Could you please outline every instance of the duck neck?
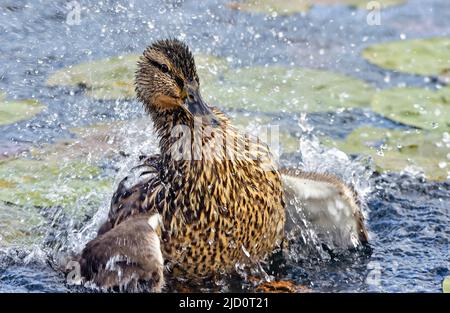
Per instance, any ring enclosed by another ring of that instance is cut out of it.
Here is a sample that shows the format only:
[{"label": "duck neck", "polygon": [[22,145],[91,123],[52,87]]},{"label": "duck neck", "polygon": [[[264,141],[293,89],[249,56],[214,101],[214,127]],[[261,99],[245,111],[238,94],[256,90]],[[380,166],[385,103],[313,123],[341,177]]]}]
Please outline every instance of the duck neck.
[{"label": "duck neck", "polygon": [[169,157],[171,154],[171,148],[177,140],[177,134],[178,130],[187,130],[193,128],[191,127],[192,123],[191,118],[184,110],[180,109],[169,109],[171,110],[158,111],[154,111],[150,112],[151,117],[156,131],[159,138],[159,144],[160,150],[162,155]]},{"label": "duck neck", "polygon": [[171,181],[196,175],[200,175],[205,171],[211,171],[219,160],[219,164],[225,157],[225,143],[227,135],[231,135],[232,140],[236,134],[228,125],[228,120],[219,112],[217,112],[220,123],[213,125],[208,124],[205,120],[199,117],[194,117],[183,109],[180,108],[163,111],[151,112],[151,116],[156,130],[159,137],[159,146],[161,154],[161,160],[165,169],[173,169],[172,174],[164,174],[164,180]]},{"label": "duck neck", "polygon": [[[159,145],[164,168],[171,168],[177,171],[176,176],[187,176],[192,165],[198,164],[201,159],[204,140],[207,139],[207,125],[202,125],[201,120],[194,119],[189,113],[182,109],[173,109],[161,112],[151,112],[152,119],[159,138]],[[197,169],[201,171],[203,164]]]}]

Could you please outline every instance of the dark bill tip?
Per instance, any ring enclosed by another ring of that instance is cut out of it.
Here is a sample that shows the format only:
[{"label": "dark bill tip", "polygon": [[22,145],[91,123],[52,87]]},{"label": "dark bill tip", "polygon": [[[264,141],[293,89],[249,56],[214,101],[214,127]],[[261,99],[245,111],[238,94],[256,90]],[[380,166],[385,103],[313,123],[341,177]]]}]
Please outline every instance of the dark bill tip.
[{"label": "dark bill tip", "polygon": [[189,112],[195,117],[201,117],[203,121],[212,126],[218,126],[221,122],[208,105],[202,98],[200,94],[198,90],[189,90],[188,95],[186,101],[186,106]]}]

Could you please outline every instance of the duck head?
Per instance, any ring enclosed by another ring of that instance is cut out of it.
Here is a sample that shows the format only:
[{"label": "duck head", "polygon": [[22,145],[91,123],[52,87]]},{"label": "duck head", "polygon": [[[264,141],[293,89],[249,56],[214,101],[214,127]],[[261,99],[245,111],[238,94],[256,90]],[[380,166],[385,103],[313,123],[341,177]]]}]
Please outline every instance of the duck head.
[{"label": "duck head", "polygon": [[169,39],[156,41],[145,50],[139,61],[135,79],[136,91],[138,99],[143,102],[148,112],[167,114],[183,111],[189,116],[196,118],[201,118],[203,123],[214,125],[218,123],[218,120],[210,107],[203,99],[200,93],[200,80],[198,76],[193,55],[186,44],[176,39]]}]

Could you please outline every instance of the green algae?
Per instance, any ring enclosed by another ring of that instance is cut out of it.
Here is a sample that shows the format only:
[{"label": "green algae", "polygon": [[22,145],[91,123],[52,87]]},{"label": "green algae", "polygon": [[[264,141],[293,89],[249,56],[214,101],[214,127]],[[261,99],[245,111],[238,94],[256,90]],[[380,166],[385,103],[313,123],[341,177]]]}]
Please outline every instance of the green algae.
[{"label": "green algae", "polygon": [[45,107],[45,106],[38,101],[33,99],[15,100],[8,100],[4,94],[0,93],[0,126],[17,122],[25,120],[30,119],[41,112]]},{"label": "green algae", "polygon": [[375,44],[365,49],[361,55],[370,62],[383,68],[411,74],[415,74],[429,76],[434,76],[447,75],[450,70],[450,38],[449,37],[438,38],[418,39],[398,41]]},{"label": "green algae", "polygon": [[450,131],[450,88],[446,87],[436,91],[426,89],[414,88],[398,88],[383,90],[375,94],[372,100],[371,104],[374,111],[388,118],[398,122],[420,128],[432,130],[433,129]]},{"label": "green algae", "polygon": [[20,206],[49,207],[73,207],[78,203],[85,202],[80,200],[86,200],[93,205],[99,205],[96,195],[107,191],[111,186],[111,180],[100,177],[101,170],[97,167],[78,161],[63,163],[26,159],[12,159],[0,163],[0,181],[4,182],[0,191],[0,201]]},{"label": "green algae", "polygon": [[224,73],[223,79],[210,89],[206,88],[205,93],[211,96],[210,100],[213,104],[230,109],[245,109],[250,111],[271,112],[314,112],[333,111],[338,109],[358,107],[365,107],[369,105],[373,90],[369,85],[357,79],[329,72],[311,69],[287,68],[274,66],[255,67],[230,70]]},{"label": "green algae", "polygon": [[[272,112],[282,110],[288,112],[310,111],[308,112],[326,111],[344,108],[361,107],[369,105],[371,95],[373,91],[369,85],[357,79],[334,73],[317,70],[296,68],[292,69],[274,66],[266,67],[255,67],[239,69],[230,69],[227,60],[209,55],[196,55],[196,61],[202,92],[206,99],[214,105],[232,109],[242,109]],[[88,95],[98,99],[109,99],[130,98],[134,97],[133,77],[138,56],[134,55],[126,55],[87,63],[74,66],[55,72],[46,82],[51,86],[61,85],[66,86],[82,85],[86,87]]]},{"label": "green algae", "polygon": [[442,287],[443,293],[450,293],[450,276],[447,276],[444,280],[442,284]]},{"label": "green algae", "polygon": [[282,1],[270,0],[248,0],[241,3],[232,2],[228,4],[229,8],[248,12],[261,13],[271,14],[275,13],[279,15],[290,15],[300,13],[306,13],[311,7],[311,1],[307,0],[286,0]]},{"label": "green algae", "polygon": [[347,153],[354,154],[364,154],[372,157],[378,172],[401,172],[405,170],[409,170],[423,172],[426,178],[432,180],[443,181],[447,180],[450,174],[450,135],[447,133],[428,132],[424,131],[412,130],[408,131],[366,127],[355,129],[345,140],[339,141],[333,141],[329,139],[324,139],[323,143],[329,146],[334,146]]},{"label": "green algae", "polygon": [[[232,2],[228,4],[229,8],[246,12],[270,14],[276,14],[282,16],[289,16],[289,15],[306,13],[315,5],[344,5],[360,9],[370,9],[367,4],[371,1],[363,0],[285,0],[281,1],[277,0],[247,0],[242,2]],[[377,3],[379,3],[381,8],[385,8],[391,6],[403,4],[407,0],[378,0]]]},{"label": "green algae", "polygon": [[28,246],[34,244],[38,244],[42,239],[44,235],[39,227],[45,222],[43,217],[39,213],[37,209],[30,207],[26,208],[18,206],[3,204],[5,203],[0,202],[0,246],[4,248],[4,247],[24,245]]}]

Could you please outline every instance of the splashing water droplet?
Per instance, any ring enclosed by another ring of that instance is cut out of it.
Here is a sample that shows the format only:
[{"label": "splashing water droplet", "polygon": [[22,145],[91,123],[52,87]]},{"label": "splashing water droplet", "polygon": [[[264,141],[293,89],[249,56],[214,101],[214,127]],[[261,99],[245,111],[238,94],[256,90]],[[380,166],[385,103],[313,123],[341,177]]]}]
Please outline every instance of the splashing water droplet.
[{"label": "splashing water droplet", "polygon": [[247,257],[250,258],[251,255],[250,254],[246,248],[242,245],[242,247],[241,245],[242,250]]}]

